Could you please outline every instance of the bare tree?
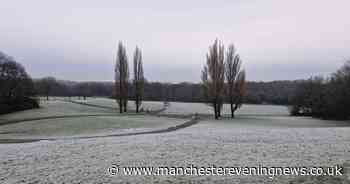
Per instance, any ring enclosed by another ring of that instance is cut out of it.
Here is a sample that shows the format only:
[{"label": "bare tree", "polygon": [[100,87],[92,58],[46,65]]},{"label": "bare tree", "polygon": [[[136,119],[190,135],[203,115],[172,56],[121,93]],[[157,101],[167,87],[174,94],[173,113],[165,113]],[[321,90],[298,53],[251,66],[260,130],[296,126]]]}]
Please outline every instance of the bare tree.
[{"label": "bare tree", "polygon": [[224,87],[224,77],[225,73],[224,60],[224,45],[216,39],[213,45],[209,48],[209,52],[207,55],[207,61],[202,71],[202,79],[204,90],[205,95],[207,98],[209,103],[213,106],[214,110],[215,119],[218,119],[221,115],[221,110],[223,105]]},{"label": "bare tree", "polygon": [[125,47],[123,46],[122,42],[119,42],[118,47],[116,63],[115,68],[115,94],[119,107],[120,113],[125,112],[127,111],[128,91],[128,80],[129,78],[128,61]]},{"label": "bare tree", "polygon": [[83,100],[86,100],[87,96],[90,96],[91,91],[90,90],[90,83],[88,82],[81,82],[83,83],[79,83],[78,86],[77,84],[79,99],[81,95],[83,98]]},{"label": "bare tree", "polygon": [[46,98],[46,100],[49,100],[49,97],[54,88],[58,85],[56,79],[53,77],[45,77],[40,80],[39,90],[44,94],[45,94]]},{"label": "bare tree", "polygon": [[142,103],[143,94],[144,86],[144,78],[142,60],[142,55],[141,51],[137,46],[134,53],[134,81],[135,95],[136,113],[140,112],[139,111],[139,108]]},{"label": "bare tree", "polygon": [[122,79],[123,87],[123,100],[124,112],[127,112],[127,108],[129,93],[129,70],[128,63],[127,59],[126,59],[123,64],[123,76],[122,74],[123,80]]},{"label": "bare tree", "polygon": [[225,73],[227,82],[227,93],[229,100],[231,111],[231,117],[234,118],[234,112],[239,108],[240,108],[243,102],[243,98],[245,91],[245,71],[241,70],[241,66],[242,62],[239,55],[236,52],[236,50],[233,44],[231,44],[228,49],[226,53],[225,69]]}]

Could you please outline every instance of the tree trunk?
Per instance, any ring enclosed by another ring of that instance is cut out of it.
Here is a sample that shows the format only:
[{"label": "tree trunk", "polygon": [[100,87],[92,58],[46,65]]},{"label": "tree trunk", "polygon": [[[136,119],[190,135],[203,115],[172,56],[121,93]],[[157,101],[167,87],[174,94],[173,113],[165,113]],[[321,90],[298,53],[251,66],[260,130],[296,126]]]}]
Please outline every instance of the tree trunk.
[{"label": "tree trunk", "polygon": [[136,113],[140,112],[139,111],[139,100],[137,96],[135,100],[136,106]]},{"label": "tree trunk", "polygon": [[238,108],[238,104],[235,104],[234,109],[233,107],[232,114],[233,118],[235,118],[234,112],[235,114],[235,112]]},{"label": "tree trunk", "polygon": [[122,107],[122,101],[120,97],[118,101],[119,105],[119,112],[122,113],[123,113],[123,107],[122,109],[123,105]]},{"label": "tree trunk", "polygon": [[231,114],[231,118],[232,118],[236,117],[234,115],[234,108],[233,110],[234,106],[233,108],[233,102],[231,100],[230,104]]},{"label": "tree trunk", "polygon": [[213,104],[214,112],[215,119],[218,119],[217,112],[217,105],[215,100]]},{"label": "tree trunk", "polygon": [[216,104],[216,108],[217,120],[219,117],[219,106],[217,102]]},{"label": "tree trunk", "polygon": [[127,112],[127,97],[125,97],[124,102],[123,106],[124,104],[124,112]]},{"label": "tree trunk", "polygon": [[127,108],[128,98],[128,91],[127,87],[128,87],[126,83],[125,87],[125,91],[124,102],[124,112],[127,112]]},{"label": "tree trunk", "polygon": [[120,113],[123,113],[123,92],[122,83],[122,79],[121,79],[122,77],[121,72],[122,72],[120,68],[119,86],[119,103]]}]

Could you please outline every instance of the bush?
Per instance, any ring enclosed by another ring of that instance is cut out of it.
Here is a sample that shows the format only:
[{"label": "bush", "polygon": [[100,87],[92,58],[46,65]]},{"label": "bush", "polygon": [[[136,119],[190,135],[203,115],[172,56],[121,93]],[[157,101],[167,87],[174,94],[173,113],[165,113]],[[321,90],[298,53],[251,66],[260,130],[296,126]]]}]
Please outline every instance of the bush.
[{"label": "bush", "polygon": [[13,112],[18,111],[30,109],[37,108],[39,108],[39,104],[37,99],[29,98],[22,98],[20,99],[14,99],[6,100],[4,99],[0,100],[0,114],[4,114]]},{"label": "bush", "polygon": [[318,77],[310,79],[299,84],[297,88],[291,101],[290,114],[296,116],[311,116],[325,119],[344,120],[349,119],[350,115],[350,60],[340,69],[331,76],[328,80]]}]

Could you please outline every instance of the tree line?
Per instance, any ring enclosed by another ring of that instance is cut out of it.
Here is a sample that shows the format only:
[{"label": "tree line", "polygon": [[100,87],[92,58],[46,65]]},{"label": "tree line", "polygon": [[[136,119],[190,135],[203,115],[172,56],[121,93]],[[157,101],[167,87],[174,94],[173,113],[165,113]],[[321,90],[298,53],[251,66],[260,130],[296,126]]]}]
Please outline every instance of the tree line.
[{"label": "tree line", "polygon": [[[65,97],[74,96],[83,99],[87,97],[113,97],[114,82],[107,82],[93,81],[81,82],[61,80],[50,77],[45,77],[40,79],[33,79],[35,88],[40,96],[45,96],[49,93],[49,96],[58,96]],[[143,100],[152,101],[167,101],[190,102],[197,102],[202,103],[206,101],[201,83],[193,83],[185,82],[177,83],[155,82],[144,80],[144,81]],[[243,103],[254,104],[265,104],[288,105],[293,94],[299,83],[303,83],[303,80],[298,80],[294,81],[283,81],[261,82],[246,81],[246,94],[243,99]],[[134,101],[134,85],[128,84],[129,94],[129,99]],[[224,97],[224,102],[228,103],[230,100]],[[45,89],[45,85],[50,85],[49,90]],[[53,78],[49,80],[49,84],[46,82],[47,78]],[[44,78],[44,84],[41,83]]]},{"label": "tree line", "polygon": [[292,97],[290,111],[291,115],[300,116],[311,116],[319,118],[327,119],[331,119],[344,120],[349,119],[350,115],[350,108],[349,110],[350,102],[350,61],[347,61],[344,65],[330,76],[325,78],[321,76],[312,77],[309,79],[301,82],[297,87],[294,96]]},{"label": "tree line", "polygon": [[0,114],[8,113],[16,111],[34,108],[39,108],[39,103],[35,97],[36,93],[33,82],[31,78],[27,73],[22,65],[14,60],[13,58],[1,52],[0,53]]}]

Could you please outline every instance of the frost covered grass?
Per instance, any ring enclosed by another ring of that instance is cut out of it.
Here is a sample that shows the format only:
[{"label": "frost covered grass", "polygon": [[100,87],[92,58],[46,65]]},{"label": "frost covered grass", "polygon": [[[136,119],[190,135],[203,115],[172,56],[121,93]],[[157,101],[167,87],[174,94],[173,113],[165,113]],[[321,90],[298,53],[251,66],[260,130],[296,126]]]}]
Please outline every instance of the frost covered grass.
[{"label": "frost covered grass", "polygon": [[[345,121],[327,121],[309,118],[287,116],[287,108],[282,106],[244,105],[237,113],[236,119],[224,118],[217,120],[203,117],[199,123],[186,128],[171,132],[157,134],[81,139],[72,139],[15,144],[0,144],[0,183],[317,183],[326,184],[350,183],[350,123]],[[0,126],[1,138],[28,137],[72,137],[78,135],[107,135],[111,133],[167,127],[183,123],[184,119],[177,119],[142,115],[134,116],[109,116],[117,114],[114,110],[99,108],[59,101],[53,101],[46,104],[42,109],[19,112],[0,117],[0,119],[10,119],[37,116],[46,116],[50,114],[106,114],[107,116],[52,119],[25,122]],[[259,165],[281,167],[313,167],[321,166],[328,167],[338,165],[345,167],[347,171],[345,175],[340,177],[318,176],[278,176],[271,178],[267,176],[125,176],[109,176],[106,169],[113,164],[117,164],[121,166],[154,166],[185,167],[191,164],[199,167],[213,165],[227,167],[251,166],[255,167]],[[179,103],[171,102],[169,108],[162,115],[175,114],[211,114],[211,108],[205,104],[193,103]],[[104,99],[96,99],[97,103],[104,105],[111,102]],[[225,113],[228,114],[229,108],[225,107]]]},{"label": "frost covered grass", "polygon": [[[257,105],[243,104],[243,106],[239,109],[236,112],[237,115],[267,115],[282,116],[286,116],[290,113],[288,113],[288,109],[286,106],[272,105]],[[206,104],[202,103],[188,103],[174,102],[170,102],[170,106],[162,113],[165,114],[177,114],[182,115],[199,113],[197,114],[213,114],[213,108],[210,106]],[[230,108],[229,104],[224,104],[222,114],[225,115],[229,115],[230,113]]]},{"label": "frost covered grass", "polygon": [[[56,98],[51,97],[49,101],[43,100],[41,102],[41,108],[18,112],[0,116],[0,125],[5,124],[0,127],[0,139],[44,139],[51,138],[74,137],[102,135],[106,135],[137,131],[160,129],[169,127],[184,123],[185,120],[147,116],[133,116],[125,114],[122,117],[117,110],[95,107],[68,102],[63,98],[55,97]],[[88,102],[100,105],[111,106],[116,104],[115,100],[100,98],[92,98]],[[156,103],[150,102],[150,107],[160,107],[160,103]]]},{"label": "frost covered grass", "polygon": [[108,135],[128,132],[133,131],[143,131],[153,129],[161,129],[184,123],[184,120],[147,116],[98,116],[94,117],[75,117],[69,118],[47,119],[11,124],[1,126],[0,133],[0,139],[14,139],[18,138],[25,139],[38,139],[57,138],[78,137],[85,136]]},{"label": "frost covered grass", "polygon": [[[90,98],[90,97],[85,100],[81,99],[80,100],[76,98],[72,98],[73,101],[78,102],[84,103],[101,106],[110,108],[114,108],[116,109],[118,108],[118,104],[117,104],[115,99],[105,98],[100,98],[102,97],[96,98]],[[143,108],[144,111],[153,111],[158,110],[163,108],[163,102],[149,101],[143,101],[141,107],[139,108]],[[128,110],[135,110],[136,107],[134,101],[129,101],[128,104]]]},{"label": "frost covered grass", "polygon": [[262,128],[264,127],[269,128],[310,128],[333,127],[350,127],[350,121],[345,121],[323,120],[317,119],[309,117],[303,117],[281,116],[263,116],[243,115],[239,115],[234,119],[228,118],[222,118],[221,120],[207,119],[201,121],[202,124],[209,123],[220,125],[224,125],[230,128]]},{"label": "frost covered grass", "polygon": [[178,131],[161,134],[142,135],[134,136],[52,141],[45,141],[21,144],[0,144],[0,182],[7,183],[120,183],[313,183],[328,184],[349,183],[350,179],[348,173],[342,177],[304,176],[279,176],[271,178],[267,176],[141,176],[109,176],[106,169],[115,163],[121,166],[187,166],[191,164],[198,166],[207,166],[212,165],[233,167],[246,166],[257,166],[261,163],[265,166],[303,166],[307,167],[318,166],[329,166],[340,165],[348,169],[350,165],[350,128],[302,128],[242,127],[238,128],[230,126],[226,123],[222,123],[207,121]]},{"label": "frost covered grass", "polygon": [[44,117],[57,116],[74,115],[103,114],[112,113],[116,114],[116,111],[112,110],[99,108],[95,107],[86,106],[77,104],[73,104],[73,103],[55,100],[50,100],[52,101],[41,101],[40,106],[42,106],[38,109],[34,109],[23,111],[21,111],[0,116],[0,125],[5,122],[12,120],[18,120],[30,118],[37,118]]}]

